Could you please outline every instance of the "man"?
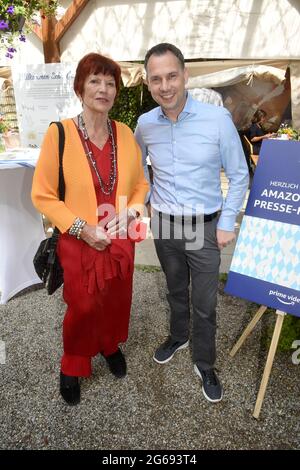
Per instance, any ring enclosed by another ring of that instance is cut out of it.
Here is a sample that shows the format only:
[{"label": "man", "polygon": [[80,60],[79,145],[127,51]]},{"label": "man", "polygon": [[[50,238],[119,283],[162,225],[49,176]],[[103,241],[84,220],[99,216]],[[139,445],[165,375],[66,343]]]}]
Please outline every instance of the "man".
[{"label": "man", "polygon": [[[214,369],[216,353],[215,349],[216,311],[220,250],[235,239],[234,227],[236,216],[243,202],[248,185],[248,171],[240,140],[228,111],[224,108],[195,101],[184,89],[188,77],[181,51],[173,45],[163,42],[149,50],[145,58],[148,88],[159,106],[139,118],[136,133],[137,140],[142,150],[144,159],[149,155],[152,165],[154,179],[150,199],[153,212],[161,223],[169,218],[172,235],[178,228],[178,221],[184,225],[188,208],[188,220],[194,226],[199,218],[199,207],[202,207],[202,226],[204,233],[203,248],[192,249],[187,245],[185,235],[180,240],[174,236],[164,237],[161,228],[155,242],[156,250],[166,277],[171,314],[170,319],[170,337],[155,351],[154,360],[161,364],[167,363],[177,351],[187,347],[189,342],[189,284],[191,276],[192,286],[193,327],[192,342],[194,369],[201,379],[204,396],[211,402],[221,401],[223,393],[222,387]],[[224,203],[221,192],[220,172],[223,166],[230,183],[227,197]]]}]

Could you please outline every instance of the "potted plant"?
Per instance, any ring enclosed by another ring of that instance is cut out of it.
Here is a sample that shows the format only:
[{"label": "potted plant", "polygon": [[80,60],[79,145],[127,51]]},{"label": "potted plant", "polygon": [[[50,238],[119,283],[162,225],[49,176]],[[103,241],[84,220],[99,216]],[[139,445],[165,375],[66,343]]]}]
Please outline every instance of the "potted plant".
[{"label": "potted plant", "polygon": [[289,126],[283,125],[281,125],[277,132],[277,136],[281,138],[281,139],[292,140],[299,140],[299,131]]},{"label": "potted plant", "polygon": [[9,131],[10,127],[7,122],[3,117],[4,116],[0,116],[0,152],[2,152],[6,150],[4,139],[4,135]]},{"label": "potted plant", "polygon": [[42,17],[51,16],[55,14],[58,4],[58,0],[1,0],[0,5],[0,46],[4,51],[6,57],[13,58],[17,45],[19,41],[24,42],[26,41],[26,34],[30,30],[29,26],[37,22],[37,15],[41,14]]}]

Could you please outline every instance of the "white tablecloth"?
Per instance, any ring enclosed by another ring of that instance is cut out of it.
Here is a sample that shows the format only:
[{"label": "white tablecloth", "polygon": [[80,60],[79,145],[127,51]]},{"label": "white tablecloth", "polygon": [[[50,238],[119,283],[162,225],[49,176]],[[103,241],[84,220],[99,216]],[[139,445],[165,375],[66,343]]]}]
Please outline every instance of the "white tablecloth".
[{"label": "white tablecloth", "polygon": [[40,242],[45,237],[41,215],[34,208],[31,201],[31,190],[34,168],[39,151],[35,149],[18,149],[16,152],[0,153],[0,286],[1,296],[0,303],[4,304],[17,293],[28,286],[41,282],[34,270],[32,259]]}]

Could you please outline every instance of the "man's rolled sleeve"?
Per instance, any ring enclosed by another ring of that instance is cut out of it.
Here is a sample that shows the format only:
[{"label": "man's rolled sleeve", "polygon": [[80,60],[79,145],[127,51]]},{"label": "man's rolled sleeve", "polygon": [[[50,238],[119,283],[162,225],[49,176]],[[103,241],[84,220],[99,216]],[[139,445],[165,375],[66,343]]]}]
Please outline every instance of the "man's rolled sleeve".
[{"label": "man's rolled sleeve", "polygon": [[220,218],[218,222],[218,229],[229,231],[234,231],[235,221],[238,214],[243,204],[247,189],[248,189],[249,177],[248,169],[244,153],[242,147],[239,135],[232,121],[230,113],[227,110],[221,117],[219,121],[219,126],[220,146],[222,165],[229,182],[229,187],[227,195],[224,201]]}]

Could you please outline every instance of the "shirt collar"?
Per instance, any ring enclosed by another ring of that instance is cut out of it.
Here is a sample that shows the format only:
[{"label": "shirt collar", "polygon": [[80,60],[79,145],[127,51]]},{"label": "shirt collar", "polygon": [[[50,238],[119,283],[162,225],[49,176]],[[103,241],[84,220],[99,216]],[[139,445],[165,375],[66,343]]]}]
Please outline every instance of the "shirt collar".
[{"label": "shirt collar", "polygon": [[[194,100],[187,90],[187,97],[184,108],[178,117],[178,121],[179,120],[183,119],[186,115],[191,114],[195,114],[196,112],[194,104]],[[163,118],[167,118],[163,111],[161,107],[159,105],[158,110],[158,116]]]}]

